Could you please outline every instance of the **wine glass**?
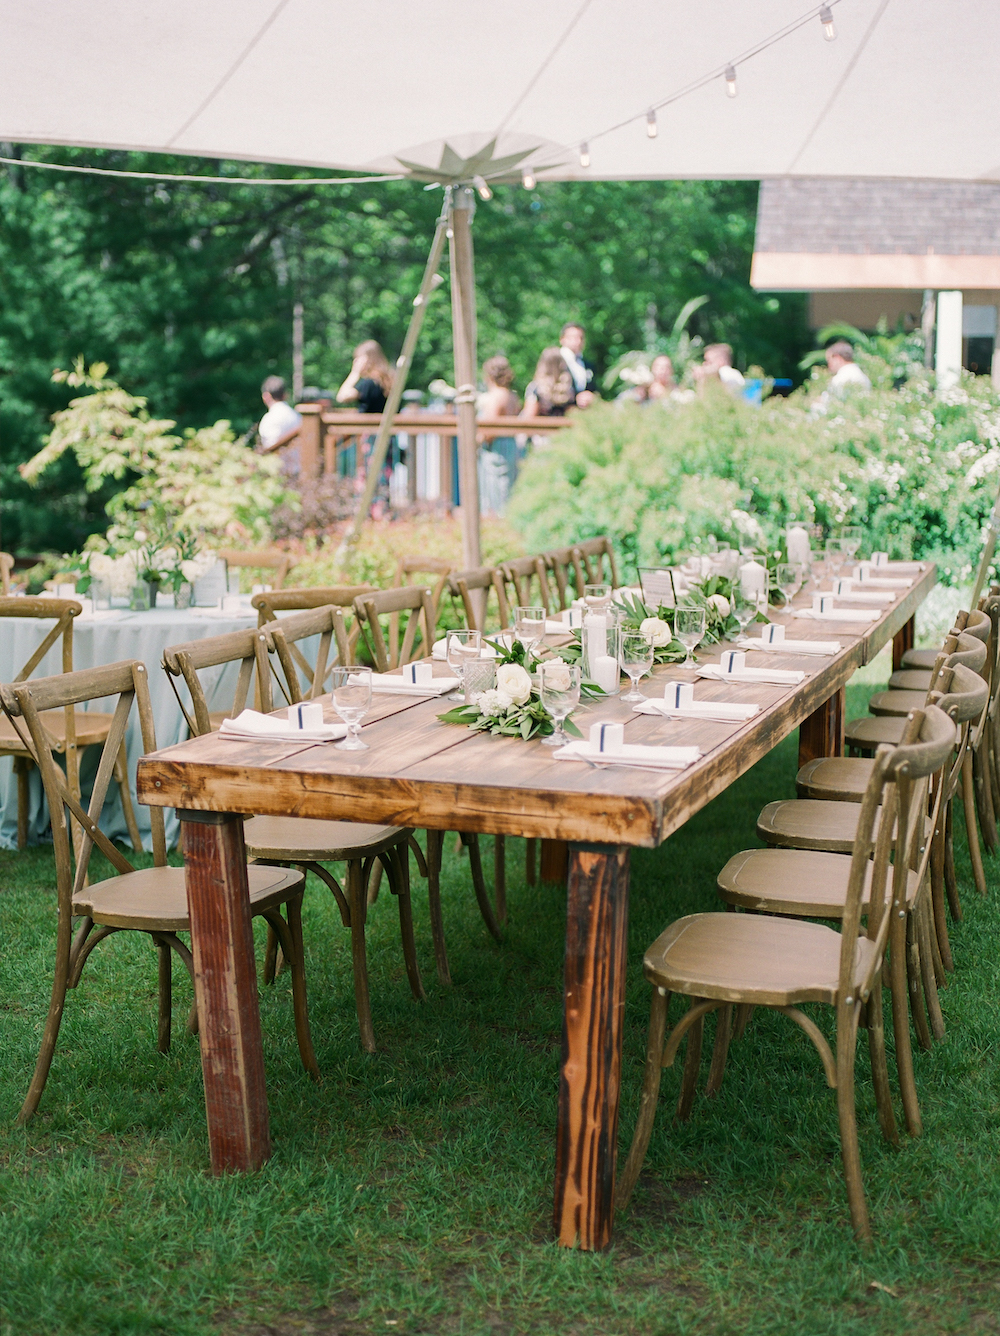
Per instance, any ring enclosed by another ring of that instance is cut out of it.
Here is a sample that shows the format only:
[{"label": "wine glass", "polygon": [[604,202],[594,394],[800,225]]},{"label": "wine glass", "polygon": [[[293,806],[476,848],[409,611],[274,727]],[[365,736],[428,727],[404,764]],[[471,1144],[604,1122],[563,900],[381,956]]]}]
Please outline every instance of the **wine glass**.
[{"label": "wine glass", "polygon": [[798,563],[782,563],[777,566],[776,576],[778,587],[784,597],[786,606],[790,606],[792,599],[801,587],[801,569]]},{"label": "wine glass", "polygon": [[544,637],[545,632],[546,610],[542,607],[517,606],[515,612],[514,626],[516,638],[522,642],[529,656],[535,647]]},{"label": "wine glass", "polygon": [[[620,665],[630,678],[631,690],[620,699],[624,701],[641,701],[646,699],[638,689],[638,682],[644,674],[651,669],[653,661],[653,650],[652,637],[640,631],[628,631],[622,633],[620,643]],[[702,614],[704,625],[704,611],[700,610]]]},{"label": "wine glass", "polygon": [[841,530],[840,542],[842,550],[846,555],[849,561],[853,559],[860,548],[863,540],[863,528],[859,526],[844,526]]},{"label": "wine glass", "polygon": [[347,726],[348,732],[344,740],[336,744],[336,750],[368,750],[368,744],[362,741],[360,735],[360,721],[370,708],[372,695],[372,672],[369,666],[335,666],[331,671],[331,698],[334,709]]},{"label": "wine glass", "polygon": [[676,608],[674,619],[674,634],[687,651],[687,657],[680,666],[684,668],[697,668],[697,662],[692,654],[706,633],[706,610],[702,607]]},{"label": "wine glass", "polygon": [[606,611],[611,601],[612,589],[609,584],[594,584],[584,586],[584,598],[588,611],[600,613]]},{"label": "wine glass", "polygon": [[[482,657],[481,631],[475,630],[459,630],[447,632],[446,651],[446,659],[454,674],[461,682],[464,677],[465,664],[468,660]],[[460,686],[458,690],[448,696],[448,700],[465,701],[464,688]]]},{"label": "wine glass", "polygon": [[831,540],[826,543],[825,552],[826,566],[833,581],[838,578],[843,567],[846,557],[839,540]]},{"label": "wine glass", "polygon": [[752,597],[744,591],[737,581],[733,586],[731,604],[732,612],[739,624],[741,638],[745,636],[747,627],[756,615],[757,609],[756,596]]},{"label": "wine glass", "polygon": [[579,702],[581,686],[581,670],[579,665],[570,665],[559,659],[554,659],[539,665],[540,697],[542,703],[556,725],[555,732],[542,740],[544,745],[563,746],[571,739],[565,731],[564,722]]}]

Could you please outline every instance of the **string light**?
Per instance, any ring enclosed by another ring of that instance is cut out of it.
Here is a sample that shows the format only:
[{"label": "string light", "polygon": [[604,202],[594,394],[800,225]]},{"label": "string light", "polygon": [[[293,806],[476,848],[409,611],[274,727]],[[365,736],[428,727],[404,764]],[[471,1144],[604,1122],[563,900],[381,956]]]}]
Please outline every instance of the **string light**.
[{"label": "string light", "polygon": [[579,164],[581,168],[589,168],[591,160],[590,157],[589,145],[585,142],[580,144],[579,153]]},{"label": "string light", "polygon": [[647,115],[646,121],[647,133],[648,138],[652,139],[657,137],[658,130],[657,117],[654,109],[650,109]]},{"label": "string light", "polygon": [[493,196],[493,192],[485,179],[480,175],[473,175],[473,182],[481,199],[488,202]]},{"label": "string light", "polygon": [[525,167],[522,171],[522,185],[525,190],[534,190],[536,183],[536,179],[530,168]]},{"label": "string light", "polygon": [[738,92],[737,85],[736,71],[733,65],[727,65],[724,74],[727,90],[727,95],[731,98],[735,98]]},{"label": "string light", "polygon": [[823,5],[819,11],[819,19],[823,28],[824,39],[827,41],[833,41],[836,37],[836,31],[831,10],[828,5]]}]

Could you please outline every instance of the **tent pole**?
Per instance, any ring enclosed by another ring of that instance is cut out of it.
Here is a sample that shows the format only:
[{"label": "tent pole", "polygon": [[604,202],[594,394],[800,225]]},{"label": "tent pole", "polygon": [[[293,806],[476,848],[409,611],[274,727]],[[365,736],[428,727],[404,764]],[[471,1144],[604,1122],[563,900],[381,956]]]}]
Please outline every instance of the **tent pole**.
[{"label": "tent pole", "polygon": [[475,205],[472,189],[463,186],[455,188],[451,208],[451,237],[450,246],[455,377],[462,529],[463,565],[467,568],[481,566],[480,523],[475,406],[477,367],[475,298],[471,220]]},{"label": "tent pole", "polygon": [[[430,296],[442,280],[438,273],[449,223],[450,195],[446,190],[445,204],[439,217],[419,292],[413,303],[413,311],[400,355],[396,363],[392,384],[380,421],[377,435],[368,463],[364,490],[350,528],[338,548],[335,560],[342,564],[349,549],[356,544],[372,503],[393,430],[395,418],[407,380],[414,352]],[[409,468],[415,468],[415,448],[409,460]]]}]

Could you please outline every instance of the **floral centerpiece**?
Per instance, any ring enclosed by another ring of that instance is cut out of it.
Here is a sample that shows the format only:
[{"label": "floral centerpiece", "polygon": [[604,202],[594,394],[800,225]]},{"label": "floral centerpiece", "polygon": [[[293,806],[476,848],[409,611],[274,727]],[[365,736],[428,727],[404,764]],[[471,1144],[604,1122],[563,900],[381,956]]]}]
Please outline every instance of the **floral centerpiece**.
[{"label": "floral centerpiece", "polygon": [[[551,735],[554,731],[552,718],[542,704],[534,675],[540,661],[518,640],[514,640],[509,648],[499,642],[487,641],[497,652],[496,687],[473,695],[469,702],[438,716],[444,723],[465,724],[469,729],[503,736],[519,736],[525,740]],[[583,736],[569,718],[564,723],[565,731],[576,737]],[[570,686],[568,668],[565,688]],[[558,690],[558,684],[553,681],[551,685]]]}]

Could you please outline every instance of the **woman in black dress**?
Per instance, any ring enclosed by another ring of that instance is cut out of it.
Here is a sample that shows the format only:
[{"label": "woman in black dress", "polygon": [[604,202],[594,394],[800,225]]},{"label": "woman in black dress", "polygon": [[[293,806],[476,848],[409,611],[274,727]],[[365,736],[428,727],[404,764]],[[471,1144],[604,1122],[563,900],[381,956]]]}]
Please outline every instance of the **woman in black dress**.
[{"label": "woman in black dress", "polygon": [[[337,403],[356,405],[357,411],[365,413],[379,413],[383,411],[392,382],[392,370],[379,343],[374,340],[367,340],[358,345],[355,350],[350,374],[337,391]],[[342,453],[342,466],[349,477],[356,473],[355,449],[353,445]],[[374,436],[363,438],[363,451],[366,461],[374,441]]]}]

